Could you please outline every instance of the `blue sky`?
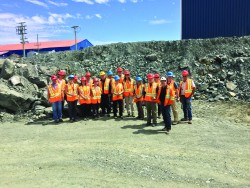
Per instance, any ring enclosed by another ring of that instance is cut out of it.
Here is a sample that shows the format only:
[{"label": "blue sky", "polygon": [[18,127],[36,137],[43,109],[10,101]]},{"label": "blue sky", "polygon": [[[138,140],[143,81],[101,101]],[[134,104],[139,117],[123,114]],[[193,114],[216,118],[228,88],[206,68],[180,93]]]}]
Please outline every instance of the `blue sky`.
[{"label": "blue sky", "polygon": [[74,33],[71,26],[78,25],[80,28],[77,33],[77,38],[82,39],[87,39],[95,45],[107,44],[111,43],[124,42],[171,40],[180,40],[180,0],[7,0],[0,0],[0,44],[20,43],[20,38],[16,33],[15,28],[19,22],[26,22],[27,28],[27,37],[29,42],[36,42],[37,33],[39,36],[39,41],[63,40],[70,39],[74,39]]}]

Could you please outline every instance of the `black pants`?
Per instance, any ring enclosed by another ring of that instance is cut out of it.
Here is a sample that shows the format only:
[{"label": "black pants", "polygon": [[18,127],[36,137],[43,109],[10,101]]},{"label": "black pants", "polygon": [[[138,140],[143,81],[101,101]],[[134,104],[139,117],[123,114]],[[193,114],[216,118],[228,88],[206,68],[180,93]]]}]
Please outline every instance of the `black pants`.
[{"label": "black pants", "polygon": [[119,115],[122,116],[123,114],[123,100],[115,100],[117,101],[113,101],[113,108],[114,116],[117,116],[117,107],[119,107]]},{"label": "black pants", "polygon": [[75,120],[77,115],[77,100],[75,101],[68,101],[68,106],[69,114],[69,118]]},{"label": "black pants", "polygon": [[108,95],[109,94],[102,94],[101,97],[101,101],[100,105],[102,110],[102,114],[110,114],[111,111],[110,98]]},{"label": "black pants", "polygon": [[82,116],[84,118],[90,117],[91,115],[91,104],[81,104]]},{"label": "black pants", "polygon": [[161,113],[162,108],[161,110],[161,106],[162,105],[158,104],[158,118],[160,116],[162,112]]},{"label": "black pants", "polygon": [[140,118],[144,118],[144,113],[142,105],[142,101],[140,101],[136,102],[136,103],[138,114],[139,119]]},{"label": "black pants", "polygon": [[92,112],[94,117],[98,117],[99,115],[99,110],[100,104],[98,103],[96,104],[92,104]]}]

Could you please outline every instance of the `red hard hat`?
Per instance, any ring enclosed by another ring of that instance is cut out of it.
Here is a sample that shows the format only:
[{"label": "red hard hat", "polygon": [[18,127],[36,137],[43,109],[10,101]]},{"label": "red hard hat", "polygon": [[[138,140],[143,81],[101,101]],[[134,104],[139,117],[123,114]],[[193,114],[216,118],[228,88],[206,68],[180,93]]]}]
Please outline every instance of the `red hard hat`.
[{"label": "red hard hat", "polygon": [[95,79],[94,77],[93,82],[99,82],[99,81],[96,77]]},{"label": "red hard hat", "polygon": [[90,72],[86,72],[85,77],[90,77],[91,75],[91,73]]},{"label": "red hard hat", "polygon": [[127,70],[125,70],[124,73],[124,75],[130,75],[130,72]]},{"label": "red hard hat", "polygon": [[150,73],[147,75],[148,80],[149,79],[155,78],[154,77],[154,75]]},{"label": "red hard hat", "polygon": [[183,71],[182,72],[182,76],[188,76],[189,74],[190,73],[186,70],[185,70]]},{"label": "red hard hat", "polygon": [[76,75],[74,75],[74,79],[77,80],[78,80],[78,76]]},{"label": "red hard hat", "polygon": [[51,80],[57,80],[57,76],[56,75],[52,75],[51,78]]},{"label": "red hard hat", "polygon": [[154,76],[154,78],[160,78],[160,76],[157,72]]},{"label": "red hard hat", "polygon": [[81,81],[86,81],[86,77],[84,76],[82,76],[81,79]]},{"label": "red hard hat", "polygon": [[122,72],[124,70],[120,67],[118,67],[117,70],[117,72]]},{"label": "red hard hat", "polygon": [[61,70],[57,73],[57,74],[61,76],[64,76],[65,74],[65,72]]}]

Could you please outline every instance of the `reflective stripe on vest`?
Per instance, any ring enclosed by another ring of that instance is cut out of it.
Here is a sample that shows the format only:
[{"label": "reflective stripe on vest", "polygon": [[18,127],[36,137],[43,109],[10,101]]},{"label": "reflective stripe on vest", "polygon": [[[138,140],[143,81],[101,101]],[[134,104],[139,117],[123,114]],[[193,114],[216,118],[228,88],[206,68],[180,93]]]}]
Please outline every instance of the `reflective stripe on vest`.
[{"label": "reflective stripe on vest", "polygon": [[66,82],[63,78],[62,80],[58,79],[57,78],[57,82],[60,86],[61,84],[61,88],[64,92],[65,88]]},{"label": "reflective stripe on vest", "polygon": [[166,93],[164,102],[164,106],[170,105],[173,104],[173,103],[175,99],[174,92],[173,88],[169,88],[171,87],[167,88],[166,89]]},{"label": "reflective stripe on vest", "polygon": [[[187,79],[185,83],[185,89],[184,93],[186,98],[189,98],[191,95],[193,90],[192,85],[192,81],[193,83],[192,79]],[[181,80],[180,85],[180,89],[182,89],[183,80],[182,82]]]},{"label": "reflective stripe on vest", "polygon": [[123,89],[123,85],[120,83],[119,82],[116,86],[114,83],[113,90],[113,95],[112,100],[114,101],[118,100],[122,100],[123,98],[123,94],[119,94],[117,93],[121,93],[122,89]]},{"label": "reflective stripe on vest", "polygon": [[102,92],[100,87],[98,86],[96,87],[92,87],[92,93],[91,102],[92,104],[96,104],[101,102],[101,92]]},{"label": "reflective stripe on vest", "polygon": [[86,99],[84,99],[79,93],[79,103],[82,104],[89,104],[91,103],[90,94],[90,86],[80,86],[79,89],[80,93],[84,96],[88,98]]},{"label": "reflective stripe on vest", "polygon": [[49,102],[53,103],[51,102],[55,102],[62,101],[62,93],[61,86],[60,84],[56,84],[56,89],[54,89],[54,87],[52,85],[51,83],[48,87],[49,95],[50,93]]},{"label": "reflective stripe on vest", "polygon": [[156,98],[157,96],[156,92],[157,84],[158,83],[153,82],[151,87],[148,86],[150,86],[148,82],[145,87],[145,92],[146,92],[144,100],[146,101],[153,102],[157,102],[157,101],[152,99],[152,98]]},{"label": "reflective stripe on vest", "polygon": [[[67,94],[66,92],[67,97],[67,101],[73,101],[78,100],[77,89],[78,89],[78,85],[77,84],[73,84],[73,88],[71,85],[72,84],[67,84]],[[68,94],[74,94],[77,96],[71,96]]]},{"label": "reflective stripe on vest", "polygon": [[134,89],[133,91],[134,87],[134,81],[132,78],[130,81],[126,80],[127,81],[123,83],[124,85],[124,91],[123,95],[126,97],[127,96],[133,96],[133,93]]},{"label": "reflective stripe on vest", "polygon": [[[104,87],[103,93],[105,94],[109,94],[109,89],[110,79],[109,78],[105,78]],[[103,87],[102,83],[104,82],[100,81],[100,87],[102,88]]]},{"label": "reflective stripe on vest", "polygon": [[142,83],[140,86],[139,84],[139,88],[136,84],[135,89],[135,96],[134,101],[135,103],[139,101],[143,101],[143,87],[144,87]]}]

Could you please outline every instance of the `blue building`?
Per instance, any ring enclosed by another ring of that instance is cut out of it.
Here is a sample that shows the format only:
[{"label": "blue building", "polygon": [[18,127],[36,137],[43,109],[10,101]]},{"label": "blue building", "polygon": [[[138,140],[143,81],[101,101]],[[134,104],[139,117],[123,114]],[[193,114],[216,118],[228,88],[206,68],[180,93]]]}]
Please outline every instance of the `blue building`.
[{"label": "blue building", "polygon": [[250,0],[182,0],[181,5],[182,29],[182,39],[199,39],[221,37],[245,36],[250,35]]}]

